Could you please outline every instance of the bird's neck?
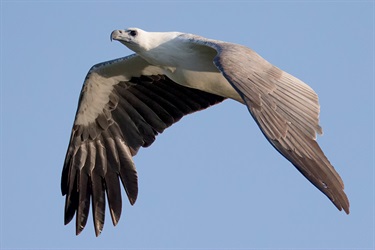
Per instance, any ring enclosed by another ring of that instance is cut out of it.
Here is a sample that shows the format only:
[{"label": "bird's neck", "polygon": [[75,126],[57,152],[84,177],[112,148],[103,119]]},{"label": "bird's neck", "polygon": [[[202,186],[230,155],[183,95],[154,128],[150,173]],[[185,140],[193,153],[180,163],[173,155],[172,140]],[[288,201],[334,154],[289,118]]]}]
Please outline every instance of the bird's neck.
[{"label": "bird's neck", "polygon": [[182,33],[176,32],[147,32],[147,38],[143,44],[141,50],[135,51],[148,62],[153,65],[163,66],[167,66],[174,65],[176,60],[173,57],[172,51],[178,50],[179,42],[177,37]]},{"label": "bird's neck", "polygon": [[148,51],[153,50],[166,45],[168,46],[168,44],[182,33],[178,32],[147,32],[144,34],[146,37],[146,39],[144,39],[144,43],[142,44],[142,48],[144,51]]}]

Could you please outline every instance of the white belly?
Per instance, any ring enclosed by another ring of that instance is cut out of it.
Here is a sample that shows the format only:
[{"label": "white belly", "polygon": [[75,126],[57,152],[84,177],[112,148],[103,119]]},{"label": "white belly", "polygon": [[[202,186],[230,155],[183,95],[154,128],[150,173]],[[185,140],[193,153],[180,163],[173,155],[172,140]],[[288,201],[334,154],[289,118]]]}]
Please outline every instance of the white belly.
[{"label": "white belly", "polygon": [[[193,88],[236,100],[242,103],[244,102],[237,92],[227,80],[223,76],[213,63],[213,60],[217,53],[215,49],[205,46],[191,44],[183,40],[179,42],[178,40],[171,44],[166,43],[152,50],[142,52],[140,55],[151,64],[162,68],[167,76],[175,82],[184,86]],[[178,53],[171,54],[170,51],[177,51]]]},{"label": "white belly", "polygon": [[189,87],[225,97],[230,98],[243,103],[242,99],[235,89],[232,86],[218,70],[214,66],[208,71],[199,71],[189,70],[185,69],[165,70],[165,74],[175,82],[184,86]]}]

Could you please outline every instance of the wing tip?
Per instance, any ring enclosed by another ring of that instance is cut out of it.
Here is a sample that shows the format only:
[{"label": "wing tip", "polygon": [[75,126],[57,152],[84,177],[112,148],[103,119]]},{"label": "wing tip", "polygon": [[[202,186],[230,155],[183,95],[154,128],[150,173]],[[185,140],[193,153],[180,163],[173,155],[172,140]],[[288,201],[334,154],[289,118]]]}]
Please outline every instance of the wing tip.
[{"label": "wing tip", "polygon": [[349,203],[342,204],[338,204],[334,203],[336,207],[337,207],[339,211],[344,211],[348,216],[350,213]]},{"label": "wing tip", "polygon": [[96,225],[95,228],[95,236],[98,237],[99,237],[103,229],[103,225],[102,224],[100,225]]},{"label": "wing tip", "polygon": [[77,224],[76,225],[76,236],[80,235],[84,228],[84,226]]},{"label": "wing tip", "polygon": [[131,205],[133,206],[135,203],[137,199],[137,195],[136,195],[133,197],[129,196],[128,198]]},{"label": "wing tip", "polygon": [[116,226],[118,223],[120,219],[121,215],[121,210],[120,210],[117,212],[110,208],[110,211],[112,220],[113,226]]},{"label": "wing tip", "polygon": [[346,195],[345,194],[344,192],[344,200],[345,201],[341,202],[340,212],[342,209],[348,216],[350,213],[350,203]]},{"label": "wing tip", "polygon": [[325,192],[325,190],[321,190],[330,200],[336,207],[339,211],[344,211],[348,216],[350,213],[350,203],[348,198],[343,189],[337,190],[337,189],[333,192]]},{"label": "wing tip", "polygon": [[349,207],[345,207],[343,208],[346,214],[349,215],[350,213]]}]

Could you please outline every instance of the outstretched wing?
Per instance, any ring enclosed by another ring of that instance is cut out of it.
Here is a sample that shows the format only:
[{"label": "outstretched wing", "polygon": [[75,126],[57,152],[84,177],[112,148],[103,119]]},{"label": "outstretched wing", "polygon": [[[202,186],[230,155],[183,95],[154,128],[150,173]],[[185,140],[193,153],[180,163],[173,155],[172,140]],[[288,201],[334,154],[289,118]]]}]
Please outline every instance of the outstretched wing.
[{"label": "outstretched wing", "polygon": [[192,35],[183,37],[196,44],[210,47],[218,51],[213,63],[241,96],[258,125],[269,142],[303,174],[307,179],[327,196],[341,212],[342,209],[349,214],[349,201],[343,190],[345,185],[339,175],[326,157],[316,141],[316,133],[321,134],[322,130],[319,124],[319,114],[320,108],[317,95],[310,87],[298,79],[274,66],[250,49],[240,45],[211,40]]},{"label": "outstretched wing", "polygon": [[76,214],[76,233],[79,234],[84,228],[87,221],[91,198],[95,230],[97,237],[103,228],[105,211],[105,195],[108,201],[113,224],[116,225],[120,217],[122,206],[120,184],[119,178],[124,187],[130,203],[134,204],[138,194],[137,173],[132,158],[141,146],[146,147],[152,144],[156,135],[179,120],[185,115],[208,107],[224,100],[225,98],[198,90],[187,88],[177,84],[162,74],[161,69],[150,65],[139,56],[133,55],[93,66],[86,77],[82,90],[63,169],[61,185],[62,194],[66,195],[65,214],[65,224],[69,223]]}]

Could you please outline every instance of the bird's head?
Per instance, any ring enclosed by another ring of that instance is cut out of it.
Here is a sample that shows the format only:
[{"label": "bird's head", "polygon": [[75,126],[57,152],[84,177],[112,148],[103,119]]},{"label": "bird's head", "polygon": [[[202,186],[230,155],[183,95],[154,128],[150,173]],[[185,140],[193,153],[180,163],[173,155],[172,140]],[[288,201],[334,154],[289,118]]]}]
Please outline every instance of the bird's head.
[{"label": "bird's head", "polygon": [[127,28],[129,29],[121,30],[115,30],[112,32],[110,37],[111,41],[115,40],[120,42],[135,52],[140,52],[148,49],[147,38],[147,32],[138,28]]},{"label": "bird's head", "polygon": [[130,28],[123,30],[115,30],[111,33],[110,40],[115,40],[120,42],[133,51],[140,54],[144,54],[156,48],[161,47],[166,43],[172,40],[177,36],[181,34],[180,32],[148,32],[138,28]]}]

